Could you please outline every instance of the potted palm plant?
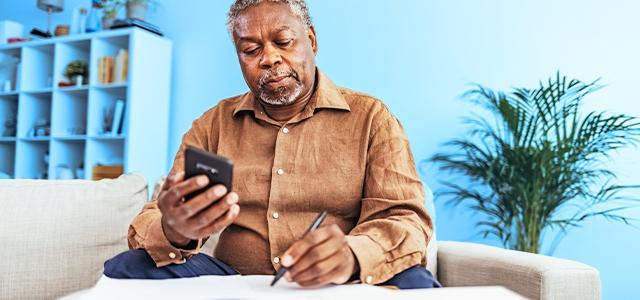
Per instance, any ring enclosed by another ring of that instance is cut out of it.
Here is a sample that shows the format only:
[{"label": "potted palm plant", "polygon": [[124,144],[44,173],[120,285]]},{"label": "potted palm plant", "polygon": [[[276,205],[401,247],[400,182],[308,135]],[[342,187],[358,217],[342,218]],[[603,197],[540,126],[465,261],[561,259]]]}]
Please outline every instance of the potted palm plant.
[{"label": "potted palm plant", "polygon": [[596,82],[584,83],[578,80],[569,80],[559,74],[534,89],[517,88],[508,94],[477,86],[466,94],[466,98],[490,113],[493,117],[474,115],[465,119],[470,131],[468,137],[455,139],[445,144],[446,150],[430,158],[440,169],[459,175],[470,181],[469,185],[443,181],[445,187],[438,192],[438,196],[445,197],[453,205],[465,204],[487,217],[478,223],[484,236],[494,235],[508,248],[536,253],[540,253],[541,237],[548,229],[559,229],[549,249],[550,254],[569,229],[580,225],[584,220],[598,216],[628,224],[629,220],[620,211],[632,207],[634,199],[627,196],[624,192],[637,186],[615,184],[615,175],[605,164],[614,150],[637,144],[640,133],[640,119],[622,114],[610,115],[600,112],[583,113],[580,109],[584,97],[601,87]]}]

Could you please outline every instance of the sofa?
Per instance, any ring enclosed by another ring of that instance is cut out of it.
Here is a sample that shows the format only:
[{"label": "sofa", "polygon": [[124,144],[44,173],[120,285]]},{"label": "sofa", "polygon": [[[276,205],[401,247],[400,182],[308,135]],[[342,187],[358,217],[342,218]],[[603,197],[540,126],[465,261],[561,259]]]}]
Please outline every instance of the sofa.
[{"label": "sofa", "polygon": [[[92,287],[101,275],[104,261],[118,253],[127,250],[127,230],[130,222],[149,198],[149,190],[145,178],[137,174],[128,174],[115,179],[96,181],[72,180],[49,181],[35,180],[0,180],[0,240],[2,244],[0,253],[0,299],[49,299],[59,297]],[[430,242],[429,267],[445,287],[500,285],[531,299],[600,299],[601,295],[599,274],[595,268],[578,262],[465,242],[437,241]],[[215,239],[210,239],[203,251],[210,251],[215,245]],[[430,194],[427,206],[433,212]]]}]

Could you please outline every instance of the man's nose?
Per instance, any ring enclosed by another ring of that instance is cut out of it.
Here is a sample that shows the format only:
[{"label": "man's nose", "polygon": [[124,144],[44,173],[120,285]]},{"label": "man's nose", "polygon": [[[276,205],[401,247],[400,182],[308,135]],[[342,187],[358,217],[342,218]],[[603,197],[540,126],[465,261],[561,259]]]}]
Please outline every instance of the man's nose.
[{"label": "man's nose", "polygon": [[275,65],[282,63],[282,58],[278,50],[274,47],[271,45],[265,45],[260,62],[260,66],[264,68],[270,68]]}]

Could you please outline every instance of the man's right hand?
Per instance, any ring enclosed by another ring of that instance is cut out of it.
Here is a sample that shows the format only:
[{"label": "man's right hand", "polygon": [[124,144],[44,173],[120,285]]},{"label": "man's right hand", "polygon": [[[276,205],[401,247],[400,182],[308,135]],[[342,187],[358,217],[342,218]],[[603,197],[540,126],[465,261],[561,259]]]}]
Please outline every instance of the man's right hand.
[{"label": "man's right hand", "polygon": [[238,195],[234,192],[227,193],[226,188],[222,185],[216,185],[204,191],[187,202],[183,202],[184,196],[200,189],[208,184],[208,176],[201,175],[184,180],[184,172],[180,172],[167,178],[157,200],[158,206],[162,214],[162,226],[165,236],[174,246],[183,247],[187,245],[193,240],[197,240],[218,233],[231,224],[238,215],[240,208],[238,204]]}]

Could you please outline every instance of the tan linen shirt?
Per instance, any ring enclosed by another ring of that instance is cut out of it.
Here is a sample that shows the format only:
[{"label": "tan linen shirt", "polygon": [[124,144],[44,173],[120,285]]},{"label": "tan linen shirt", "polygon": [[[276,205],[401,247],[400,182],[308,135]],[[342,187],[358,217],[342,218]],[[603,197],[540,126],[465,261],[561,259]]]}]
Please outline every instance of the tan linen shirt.
[{"label": "tan linen shirt", "polygon": [[[424,195],[407,138],[400,124],[382,102],[367,95],[335,86],[329,78],[318,70],[316,90],[304,110],[288,122],[282,124],[270,118],[251,93],[223,100],[194,121],[190,130],[185,134],[172,168],[171,173],[183,170],[183,151],[188,144],[229,158],[234,161],[233,189],[239,196],[240,213],[234,223],[221,233],[214,255],[243,274],[273,274],[278,267],[279,255],[283,254],[293,242],[301,238],[309,225],[321,210],[329,212],[324,224],[336,223],[347,235],[348,243],[358,260],[361,269],[360,280],[373,284],[382,283],[410,266],[426,263],[425,250],[432,234],[432,222],[423,205]],[[146,249],[158,266],[184,262],[188,256],[199,251],[201,240],[196,250],[188,251],[175,248],[165,237],[160,222],[161,214],[155,201],[146,205],[130,226],[129,235],[129,247]]]}]

